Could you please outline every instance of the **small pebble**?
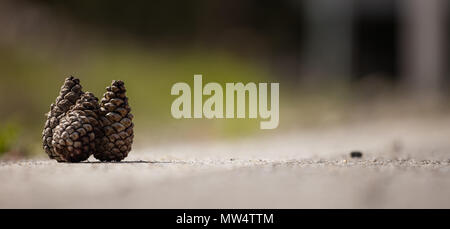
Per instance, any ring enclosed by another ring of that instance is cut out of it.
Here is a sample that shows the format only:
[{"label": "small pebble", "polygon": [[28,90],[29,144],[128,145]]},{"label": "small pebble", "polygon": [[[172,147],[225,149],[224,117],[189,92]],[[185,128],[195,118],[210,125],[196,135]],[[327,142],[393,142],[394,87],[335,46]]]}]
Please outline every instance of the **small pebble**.
[{"label": "small pebble", "polygon": [[358,151],[352,151],[350,154],[351,158],[361,158],[362,156],[362,152]]}]

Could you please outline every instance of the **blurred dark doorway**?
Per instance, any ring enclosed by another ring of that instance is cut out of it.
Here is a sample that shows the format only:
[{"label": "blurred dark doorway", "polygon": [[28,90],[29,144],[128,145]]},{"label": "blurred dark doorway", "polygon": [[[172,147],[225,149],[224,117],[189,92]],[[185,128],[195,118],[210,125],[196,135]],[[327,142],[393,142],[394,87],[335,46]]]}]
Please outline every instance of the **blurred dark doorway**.
[{"label": "blurred dark doorway", "polygon": [[395,1],[386,1],[357,1],[355,6],[354,17],[354,36],[353,59],[353,81],[360,81],[368,78],[375,78],[394,83],[398,80],[399,71],[398,66],[398,49],[397,45],[398,39],[398,13],[396,9]]}]

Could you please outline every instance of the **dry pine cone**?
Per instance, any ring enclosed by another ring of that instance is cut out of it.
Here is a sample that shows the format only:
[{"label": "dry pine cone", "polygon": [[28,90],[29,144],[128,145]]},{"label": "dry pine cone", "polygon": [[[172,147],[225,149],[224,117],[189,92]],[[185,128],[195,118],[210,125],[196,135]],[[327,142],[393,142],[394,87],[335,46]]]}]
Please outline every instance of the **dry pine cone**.
[{"label": "dry pine cone", "polygon": [[51,105],[51,110],[47,115],[47,119],[43,133],[43,148],[51,159],[55,159],[59,162],[79,162],[88,159],[90,155],[94,154],[95,158],[104,161],[120,161],[124,159],[130,151],[134,136],[133,131],[132,117],[128,103],[128,99],[125,95],[126,90],[122,81],[113,81],[112,85],[108,87],[100,106],[97,99],[93,94],[88,92],[84,93],[79,80],[71,76],[65,80],[65,82],[55,103]]},{"label": "dry pine cone", "polygon": [[71,76],[65,80],[64,84],[61,88],[59,96],[57,98],[55,103],[51,105],[51,109],[49,113],[47,113],[47,121],[46,121],[43,133],[43,148],[50,158],[62,162],[66,160],[63,157],[55,152],[53,145],[53,131],[59,123],[59,121],[66,113],[76,102],[81,96],[83,94],[79,79],[77,79]]},{"label": "dry pine cone", "polygon": [[107,91],[101,101],[100,116],[100,120],[104,136],[102,137],[99,150],[94,155],[94,157],[102,161],[121,161],[127,156],[131,149],[134,135],[133,130],[134,124],[132,123],[133,115],[129,112],[131,111],[126,94],[126,90],[123,81],[113,81],[111,86],[106,88]]},{"label": "dry pine cone", "polygon": [[97,122],[99,107],[98,100],[92,93],[86,92],[81,97],[65,116],[61,118],[58,126],[54,129],[53,140],[54,151],[65,159],[65,161],[72,162],[79,162],[88,159],[95,151],[97,142],[95,137],[99,135],[100,127],[98,120]]}]

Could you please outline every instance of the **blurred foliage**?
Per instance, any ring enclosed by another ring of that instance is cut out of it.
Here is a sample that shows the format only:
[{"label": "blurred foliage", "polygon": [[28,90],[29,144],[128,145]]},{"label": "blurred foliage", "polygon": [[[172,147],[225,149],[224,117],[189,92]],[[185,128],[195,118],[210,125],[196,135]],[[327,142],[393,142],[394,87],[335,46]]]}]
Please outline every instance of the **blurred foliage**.
[{"label": "blurred foliage", "polygon": [[7,122],[1,125],[0,123],[0,156],[7,152],[8,152],[13,148],[14,144],[16,144],[19,134],[20,129],[17,123],[11,122]]},{"label": "blurred foliage", "polygon": [[[182,49],[183,50],[154,49],[139,45],[120,42],[102,42],[74,52],[65,53],[60,50],[13,47],[0,47],[0,73],[3,77],[0,87],[0,105],[8,109],[0,109],[0,118],[5,119],[15,116],[23,126],[27,126],[26,135],[30,135],[34,142],[39,142],[41,138],[41,132],[45,119],[45,114],[56,97],[65,77],[72,74],[80,79],[84,91],[90,91],[100,98],[113,79],[120,79],[125,81],[132,110],[135,117],[137,136],[160,135],[165,132],[178,134],[180,138],[189,137],[210,138],[228,136],[238,136],[258,130],[258,121],[249,119],[232,121],[228,120],[174,120],[170,113],[170,106],[175,97],[169,94],[173,84],[180,81],[187,82],[193,89],[193,74],[203,74],[204,84],[212,81],[221,83],[230,82],[270,81],[269,72],[261,66],[222,50]],[[175,129],[170,130],[170,123],[176,125]]]},{"label": "blurred foliage", "polygon": [[[135,0],[131,2],[126,2],[119,0],[68,0],[64,1],[52,0],[28,0],[48,7],[53,11],[75,19],[85,24],[105,29],[112,29],[135,35],[144,39],[153,40],[165,39],[177,43],[186,44],[193,40],[214,38],[213,40],[221,40],[220,34],[225,33],[232,28],[240,28],[264,36],[272,48],[279,48],[283,47],[288,50],[297,45],[302,34],[300,27],[304,20],[303,15],[299,13],[301,4],[291,1],[249,0],[245,1],[236,0],[220,1],[196,0],[183,1],[175,0],[155,0],[151,1],[141,0]],[[246,36],[239,36],[239,42],[245,41]],[[246,45],[251,45],[251,40]],[[206,43],[210,43],[210,39]]]}]

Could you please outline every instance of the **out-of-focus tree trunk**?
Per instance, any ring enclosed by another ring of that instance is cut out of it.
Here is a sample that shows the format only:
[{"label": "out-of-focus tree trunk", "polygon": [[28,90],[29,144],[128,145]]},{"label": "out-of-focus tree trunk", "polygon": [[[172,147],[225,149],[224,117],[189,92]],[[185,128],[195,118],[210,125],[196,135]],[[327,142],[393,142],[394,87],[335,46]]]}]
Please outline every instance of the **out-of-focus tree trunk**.
[{"label": "out-of-focus tree trunk", "polygon": [[447,62],[446,57],[446,35],[448,27],[447,22],[447,1],[443,0],[401,0],[400,11],[402,26],[400,37],[400,45],[402,52],[400,57],[402,65],[402,76],[408,89],[412,94],[425,95],[439,95],[441,86],[444,81],[445,70]]},{"label": "out-of-focus tree trunk", "polygon": [[307,36],[304,45],[302,57],[305,61],[302,72],[306,78],[302,81],[311,82],[321,82],[330,80],[333,82],[342,80],[346,81],[350,79],[352,63],[352,44],[353,0],[344,0],[340,1],[328,0],[308,0],[303,2],[303,6],[305,10],[307,24],[306,26]]}]

